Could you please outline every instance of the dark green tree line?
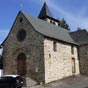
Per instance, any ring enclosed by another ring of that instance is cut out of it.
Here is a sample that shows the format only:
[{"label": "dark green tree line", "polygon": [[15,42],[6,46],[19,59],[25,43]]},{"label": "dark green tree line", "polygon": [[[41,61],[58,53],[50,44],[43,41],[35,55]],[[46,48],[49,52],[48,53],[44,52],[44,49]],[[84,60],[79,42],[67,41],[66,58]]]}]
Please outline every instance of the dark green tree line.
[{"label": "dark green tree line", "polygon": [[66,29],[70,31],[70,30],[69,26],[64,18],[63,19],[59,21],[59,26]]}]

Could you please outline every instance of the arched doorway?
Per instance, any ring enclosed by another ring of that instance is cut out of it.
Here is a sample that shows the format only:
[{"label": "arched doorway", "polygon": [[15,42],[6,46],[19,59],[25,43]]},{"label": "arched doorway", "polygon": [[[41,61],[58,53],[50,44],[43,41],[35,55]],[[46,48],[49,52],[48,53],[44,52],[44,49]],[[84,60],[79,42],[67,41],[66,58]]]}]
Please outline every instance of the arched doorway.
[{"label": "arched doorway", "polygon": [[17,66],[18,74],[22,76],[26,75],[26,57],[24,53],[20,53],[17,58]]},{"label": "arched doorway", "polygon": [[74,75],[76,71],[75,62],[75,58],[72,58],[72,74]]}]

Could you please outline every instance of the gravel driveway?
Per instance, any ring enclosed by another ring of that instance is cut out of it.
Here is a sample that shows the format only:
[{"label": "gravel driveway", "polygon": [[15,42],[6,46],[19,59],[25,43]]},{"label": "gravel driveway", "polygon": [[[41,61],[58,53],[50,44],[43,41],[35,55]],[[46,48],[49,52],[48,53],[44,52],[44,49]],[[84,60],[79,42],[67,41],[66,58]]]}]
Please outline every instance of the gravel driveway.
[{"label": "gravel driveway", "polygon": [[37,85],[30,87],[22,87],[25,88],[88,88],[88,76],[78,75],[79,76],[74,76],[62,79],[63,80],[59,80],[45,85]]}]

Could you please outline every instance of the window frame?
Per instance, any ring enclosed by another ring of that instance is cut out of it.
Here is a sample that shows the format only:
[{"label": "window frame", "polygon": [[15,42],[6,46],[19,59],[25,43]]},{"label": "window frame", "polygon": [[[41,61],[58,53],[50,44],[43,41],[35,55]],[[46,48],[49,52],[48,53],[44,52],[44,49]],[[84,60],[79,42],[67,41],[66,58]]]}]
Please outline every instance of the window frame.
[{"label": "window frame", "polygon": [[53,41],[53,51],[56,52],[57,52],[57,42],[55,41]]},{"label": "window frame", "polygon": [[[24,29],[20,29],[17,34],[17,40],[20,42],[24,41],[26,37],[26,31]],[[22,34],[23,33],[25,34]],[[23,37],[22,38],[22,36],[23,36]]]},{"label": "window frame", "polygon": [[74,47],[75,46],[71,45],[71,54],[74,54]]}]

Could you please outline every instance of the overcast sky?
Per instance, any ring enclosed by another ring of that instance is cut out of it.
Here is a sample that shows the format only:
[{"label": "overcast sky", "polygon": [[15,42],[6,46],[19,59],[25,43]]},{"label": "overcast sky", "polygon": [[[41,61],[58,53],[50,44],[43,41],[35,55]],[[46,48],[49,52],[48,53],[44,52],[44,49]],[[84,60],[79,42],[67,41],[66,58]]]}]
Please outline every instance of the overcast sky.
[{"label": "overcast sky", "polygon": [[77,30],[77,27],[79,27],[83,28],[88,29],[88,0],[2,0],[0,2],[0,43],[3,42],[3,41],[6,37],[10,30],[19,10],[23,10],[22,11],[31,15],[37,17],[41,9],[44,2],[45,1],[46,1],[47,5],[48,5],[51,12],[52,12],[54,18],[55,17],[56,19],[60,18],[59,19],[65,18],[68,24],[70,25],[71,31],[73,31]]}]

